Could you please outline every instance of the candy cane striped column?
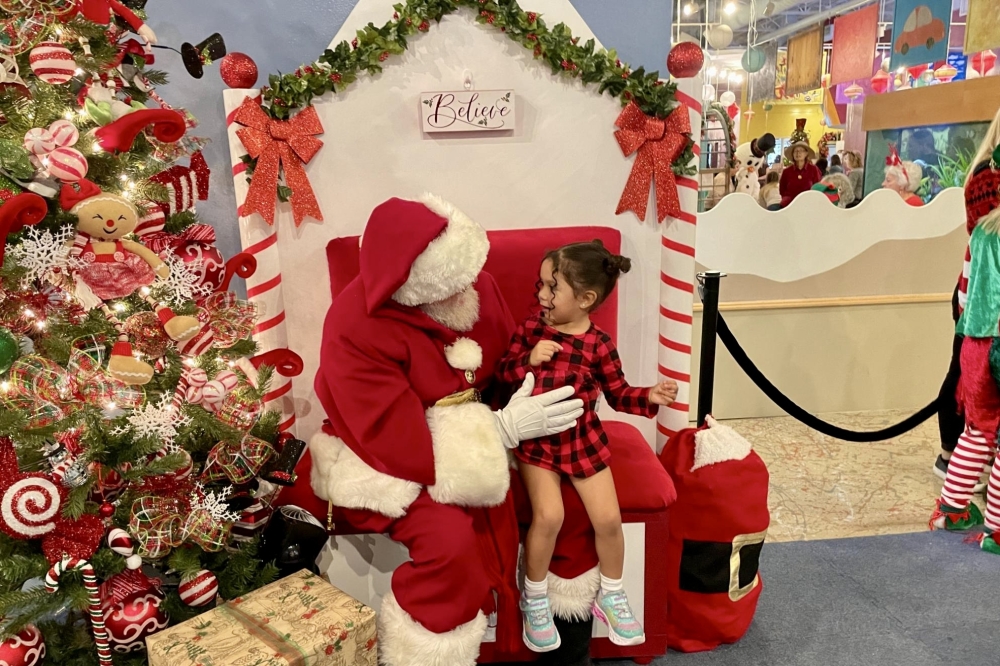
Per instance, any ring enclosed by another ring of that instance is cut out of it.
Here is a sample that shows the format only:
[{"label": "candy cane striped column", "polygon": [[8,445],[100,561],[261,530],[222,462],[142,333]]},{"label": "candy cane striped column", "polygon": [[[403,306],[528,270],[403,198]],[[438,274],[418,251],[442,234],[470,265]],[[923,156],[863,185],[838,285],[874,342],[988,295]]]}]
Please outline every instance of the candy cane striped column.
[{"label": "candy cane striped column", "polygon": [[[257,306],[260,318],[253,331],[253,338],[258,343],[259,353],[288,346],[282,288],[282,281],[277,241],[277,227],[269,225],[258,213],[243,217],[242,211],[249,187],[244,174],[245,166],[241,159],[246,153],[235,134],[240,126],[234,122],[234,116],[246,96],[258,96],[257,90],[225,90],[224,94],[227,128],[229,139],[242,249],[256,258],[258,264],[255,273],[247,279],[247,296],[249,301]],[[269,391],[265,396],[265,409],[279,411],[282,415],[280,430],[287,431],[293,427],[295,419],[291,390],[291,380],[274,372]]]},{"label": "candy cane striped column", "polygon": [[[657,422],[657,451],[661,451],[669,437],[689,425],[691,353],[695,271],[695,245],[698,202],[698,180],[690,177],[678,177],[678,191],[682,214],[677,218],[667,218],[661,226],[661,270],[658,369],[662,378],[674,379],[679,387],[677,401],[668,408],[660,410]],[[677,99],[686,106],[690,115],[696,168],[699,162],[702,119],[701,93],[702,78],[679,79]]]}]

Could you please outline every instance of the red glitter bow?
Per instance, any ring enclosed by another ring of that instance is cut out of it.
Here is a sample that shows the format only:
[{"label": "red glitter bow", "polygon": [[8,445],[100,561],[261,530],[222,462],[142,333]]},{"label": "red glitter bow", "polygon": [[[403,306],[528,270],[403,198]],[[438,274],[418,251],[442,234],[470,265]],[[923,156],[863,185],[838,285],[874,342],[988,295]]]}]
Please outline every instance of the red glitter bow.
[{"label": "red glitter bow", "polygon": [[622,112],[616,121],[615,136],[625,156],[638,153],[615,214],[633,210],[640,219],[645,220],[651,184],[655,183],[657,210],[657,219],[660,223],[669,215],[677,218],[681,212],[676,180],[671,165],[683,152],[691,132],[689,113],[686,106],[681,105],[664,120],[645,115],[633,100]]},{"label": "red glitter bow", "polygon": [[258,159],[242,214],[246,216],[254,212],[260,213],[268,223],[273,225],[276,204],[279,170],[283,165],[285,182],[292,189],[291,204],[296,227],[308,216],[323,221],[322,213],[303,166],[311,160],[324,144],[313,135],[322,134],[323,128],[314,106],[307,107],[289,121],[270,119],[254,99],[247,97],[235,114],[235,121],[245,126],[236,132],[252,159]]}]

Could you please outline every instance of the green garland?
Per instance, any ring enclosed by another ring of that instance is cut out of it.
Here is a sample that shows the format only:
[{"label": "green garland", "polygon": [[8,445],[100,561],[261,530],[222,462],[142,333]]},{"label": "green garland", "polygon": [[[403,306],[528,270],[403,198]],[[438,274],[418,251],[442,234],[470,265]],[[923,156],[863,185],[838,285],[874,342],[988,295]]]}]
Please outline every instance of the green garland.
[{"label": "green garland", "polygon": [[[646,115],[664,118],[679,106],[675,83],[661,81],[658,72],[647,73],[642,67],[634,70],[618,59],[614,50],[597,50],[593,39],[581,43],[562,22],[549,29],[539,14],[522,10],[515,0],[408,0],[394,6],[393,18],[380,28],[369,22],[350,43],[345,40],[332,49],[327,49],[313,64],[300,66],[293,74],[272,74],[262,91],[265,110],[276,119],[288,119],[293,110],[308,106],[317,98],[330,92],[337,93],[356,80],[363,72],[373,75],[383,70],[383,65],[392,55],[400,55],[407,49],[409,37],[429,30],[432,21],[437,22],[462,6],[477,10],[476,22],[496,27],[527,49],[532,50],[535,58],[548,63],[555,74],[581,79],[584,83],[599,86],[599,91],[619,98],[623,107],[633,100]],[[695,174],[693,143],[690,139],[682,155],[674,162],[673,170],[678,176]]]}]

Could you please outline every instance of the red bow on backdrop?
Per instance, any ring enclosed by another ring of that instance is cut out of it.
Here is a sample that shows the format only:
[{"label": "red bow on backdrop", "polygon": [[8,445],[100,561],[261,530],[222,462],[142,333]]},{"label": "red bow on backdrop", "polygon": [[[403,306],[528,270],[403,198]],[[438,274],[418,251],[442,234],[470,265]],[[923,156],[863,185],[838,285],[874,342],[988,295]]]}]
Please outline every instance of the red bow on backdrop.
[{"label": "red bow on backdrop", "polygon": [[689,112],[686,106],[681,105],[663,120],[646,115],[634,102],[630,102],[617,118],[615,136],[625,156],[638,153],[615,214],[632,211],[641,219],[645,220],[651,184],[655,184],[657,211],[657,221],[662,222],[667,215],[678,217],[681,211],[676,181],[671,165],[685,150],[691,131]]},{"label": "red bow on backdrop", "polygon": [[324,144],[313,135],[324,133],[316,108],[308,106],[288,121],[271,119],[255,100],[247,97],[235,114],[235,121],[245,126],[236,132],[251,157],[258,160],[252,179],[242,214],[246,216],[254,212],[260,213],[268,223],[273,225],[277,196],[277,185],[280,167],[284,168],[285,182],[292,191],[290,200],[296,227],[308,216],[322,221],[323,217],[303,165],[311,160]]}]

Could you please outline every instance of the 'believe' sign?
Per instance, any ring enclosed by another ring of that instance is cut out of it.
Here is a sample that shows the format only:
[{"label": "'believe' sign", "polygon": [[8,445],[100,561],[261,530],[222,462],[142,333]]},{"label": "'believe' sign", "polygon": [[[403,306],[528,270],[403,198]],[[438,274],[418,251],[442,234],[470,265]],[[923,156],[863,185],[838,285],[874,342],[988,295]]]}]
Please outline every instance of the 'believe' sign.
[{"label": "'believe' sign", "polygon": [[513,90],[491,90],[487,91],[468,90],[452,92],[436,92],[422,93],[420,106],[423,132],[472,132],[483,131],[512,130],[516,127],[515,96]]}]

